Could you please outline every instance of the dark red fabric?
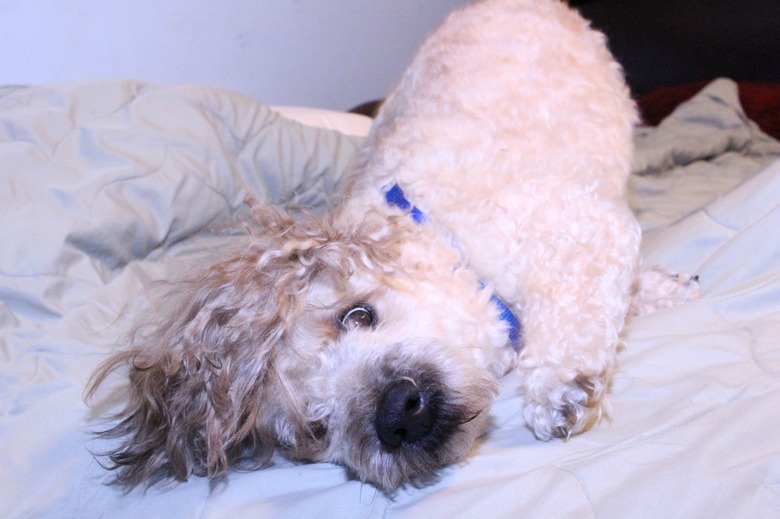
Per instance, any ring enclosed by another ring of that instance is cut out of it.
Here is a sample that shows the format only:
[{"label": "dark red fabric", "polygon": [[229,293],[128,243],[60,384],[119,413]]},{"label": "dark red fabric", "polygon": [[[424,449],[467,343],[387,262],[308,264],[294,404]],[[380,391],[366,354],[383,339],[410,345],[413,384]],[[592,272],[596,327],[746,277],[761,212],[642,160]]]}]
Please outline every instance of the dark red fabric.
[{"label": "dark red fabric", "polygon": [[740,99],[744,109],[749,118],[756,122],[763,131],[776,139],[780,140],[780,84],[760,83],[739,83]]},{"label": "dark red fabric", "polygon": [[637,100],[643,123],[652,126],[656,126],[665,118],[680,104],[690,99],[709,83],[704,82],[672,87],[662,86],[655,89]]},{"label": "dark red fabric", "polygon": [[[780,84],[766,83],[739,82],[740,101],[748,117],[757,123],[762,130],[776,139],[780,140]],[[660,87],[637,100],[644,124],[655,126],[668,115],[680,104],[690,99],[702,89],[707,82],[683,85],[675,87]]]}]

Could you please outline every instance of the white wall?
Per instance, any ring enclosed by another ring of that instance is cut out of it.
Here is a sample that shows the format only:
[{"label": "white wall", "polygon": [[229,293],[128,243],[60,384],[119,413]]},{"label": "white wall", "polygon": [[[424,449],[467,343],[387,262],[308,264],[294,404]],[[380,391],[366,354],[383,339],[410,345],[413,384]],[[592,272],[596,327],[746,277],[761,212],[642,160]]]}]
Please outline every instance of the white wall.
[{"label": "white wall", "polygon": [[393,84],[426,34],[442,21],[446,13],[468,0],[0,0],[0,84],[31,84],[102,78],[128,77],[163,83],[193,83],[231,88],[269,104],[289,104],[344,109],[383,96]]}]

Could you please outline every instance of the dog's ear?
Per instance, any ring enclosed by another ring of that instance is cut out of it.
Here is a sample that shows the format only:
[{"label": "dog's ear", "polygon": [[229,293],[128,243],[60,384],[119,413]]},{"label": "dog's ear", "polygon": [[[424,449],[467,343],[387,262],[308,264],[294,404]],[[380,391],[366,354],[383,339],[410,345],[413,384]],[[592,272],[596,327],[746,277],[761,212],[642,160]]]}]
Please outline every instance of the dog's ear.
[{"label": "dog's ear", "polygon": [[91,395],[110,372],[123,366],[129,367],[131,397],[116,426],[100,434],[107,438],[123,438],[123,444],[108,454],[119,482],[130,486],[170,478],[186,480],[190,474],[214,476],[223,473],[231,463],[253,468],[267,462],[279,435],[257,426],[268,414],[281,414],[273,408],[282,398],[268,394],[267,387],[275,380],[274,363],[275,353],[285,340],[285,334],[299,308],[299,292],[307,282],[307,269],[301,269],[297,254],[303,245],[294,245],[293,221],[279,211],[253,208],[258,223],[251,245],[244,251],[211,267],[191,279],[168,284],[164,297],[154,299],[129,337],[129,347],[108,360],[93,378],[87,396]]}]

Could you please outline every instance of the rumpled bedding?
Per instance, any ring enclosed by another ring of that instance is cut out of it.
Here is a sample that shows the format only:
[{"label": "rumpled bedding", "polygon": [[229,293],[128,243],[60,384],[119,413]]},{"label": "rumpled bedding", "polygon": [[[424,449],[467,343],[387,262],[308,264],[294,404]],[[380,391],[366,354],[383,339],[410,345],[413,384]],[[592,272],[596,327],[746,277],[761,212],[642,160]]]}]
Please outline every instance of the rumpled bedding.
[{"label": "rumpled bedding", "polygon": [[274,204],[295,203],[323,207],[338,197],[339,183],[362,139],[297,123],[252,100],[227,91],[200,87],[167,87],[124,81],[0,89],[0,507],[3,517],[456,517],[768,517],[780,510],[780,229],[780,144],[763,134],[743,115],[733,82],[719,79],[656,127],[640,129],[630,199],[645,229],[644,262],[700,274],[701,299],[632,320],[627,327],[612,390],[613,419],[569,441],[538,442],[523,426],[517,375],[504,378],[490,428],[466,461],[442,471],[441,479],[431,487],[403,489],[391,498],[346,477],[343,468],[328,464],[295,464],[278,458],[268,470],[231,474],[220,482],[196,477],[183,484],[127,492],[110,484],[111,476],[93,455],[107,447],[92,436],[98,415],[121,403],[122,378],[111,379],[109,393],[87,407],[81,396],[92,371],[121,341],[122,320],[148,283],[189,269],[248,239],[236,217],[247,195]]}]

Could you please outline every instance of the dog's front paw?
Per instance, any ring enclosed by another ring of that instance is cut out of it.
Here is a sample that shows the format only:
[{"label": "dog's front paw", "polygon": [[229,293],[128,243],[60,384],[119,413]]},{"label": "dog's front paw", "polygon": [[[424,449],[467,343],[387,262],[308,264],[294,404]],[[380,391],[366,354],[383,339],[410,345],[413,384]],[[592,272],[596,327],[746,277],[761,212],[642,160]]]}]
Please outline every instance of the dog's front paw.
[{"label": "dog's front paw", "polygon": [[599,420],[606,413],[606,402],[603,397],[604,391],[604,381],[599,377],[589,377],[581,375],[576,377],[570,382],[557,385],[545,395],[541,395],[536,400],[527,398],[524,413],[526,422],[539,440],[547,441],[554,437],[567,439],[572,435],[587,429]]}]

